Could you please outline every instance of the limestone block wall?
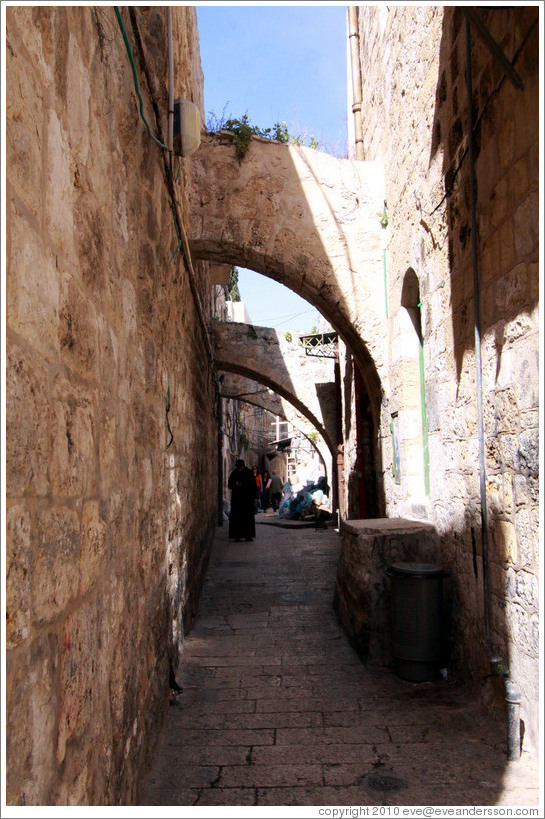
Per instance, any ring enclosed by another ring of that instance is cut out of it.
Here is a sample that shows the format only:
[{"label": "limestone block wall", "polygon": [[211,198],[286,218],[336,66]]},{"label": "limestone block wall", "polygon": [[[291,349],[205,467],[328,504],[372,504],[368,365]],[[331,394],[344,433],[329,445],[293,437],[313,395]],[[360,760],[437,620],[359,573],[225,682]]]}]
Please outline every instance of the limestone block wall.
[{"label": "limestone block wall", "polygon": [[[185,629],[194,611],[215,521],[216,432],[211,361],[182,253],[173,254],[177,244],[162,149],[151,140],[141,119],[129,59],[112,7],[17,7],[6,9],[7,106],[7,408],[6,601],[7,803],[13,805],[134,804],[140,774],[151,752],[168,691],[169,667],[178,668]],[[167,90],[166,12],[164,8],[122,8],[122,16],[134,53],[145,112],[153,134],[166,134]],[[177,96],[192,98],[202,108],[202,88],[195,11],[191,6],[173,8]],[[195,290],[205,301],[209,286],[203,267],[195,267]],[[184,203],[189,174],[184,163],[176,185],[178,199]]]},{"label": "limestone block wall", "polygon": [[[388,329],[390,356],[389,413],[398,412],[402,479],[397,485],[390,474],[392,454],[388,428],[383,428],[384,478],[388,516],[427,517],[441,532],[443,561],[453,578],[455,631],[452,663],[465,672],[486,679],[489,653],[501,654],[523,692],[522,717],[526,725],[525,744],[537,746],[538,658],[537,627],[538,475],[538,11],[534,6],[478,9],[479,15],[524,82],[522,90],[514,86],[471,25],[471,47],[476,170],[477,263],[479,286],[486,483],[488,561],[484,560],[480,513],[478,417],[468,143],[468,94],[466,84],[466,37],[464,12],[458,7],[363,7],[358,8],[363,91],[365,159],[384,162],[389,223],[387,230]],[[429,459],[429,490],[426,494],[422,428],[418,413],[419,368],[417,330],[421,330]],[[488,592],[483,583],[483,568],[488,567]],[[488,636],[485,621],[488,606],[490,627]]]}]

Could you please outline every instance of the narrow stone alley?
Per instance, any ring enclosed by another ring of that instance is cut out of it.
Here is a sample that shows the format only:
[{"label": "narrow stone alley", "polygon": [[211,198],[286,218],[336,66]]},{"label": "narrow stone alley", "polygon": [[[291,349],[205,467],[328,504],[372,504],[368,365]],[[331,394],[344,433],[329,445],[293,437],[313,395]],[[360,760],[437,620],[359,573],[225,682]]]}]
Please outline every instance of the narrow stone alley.
[{"label": "narrow stone alley", "polygon": [[453,681],[413,683],[400,680],[390,669],[366,667],[353,651],[337,621],[332,602],[340,539],[335,529],[287,528],[259,515],[256,542],[230,542],[226,525],[218,530],[196,622],[185,642],[183,663],[177,681],[183,690],[170,700],[151,771],[142,788],[141,804],[201,806],[293,806],[297,805],[362,806],[428,805],[433,806],[534,806],[539,804],[539,780],[536,761],[525,752],[517,763],[506,761],[505,721],[482,711],[476,692]]}]

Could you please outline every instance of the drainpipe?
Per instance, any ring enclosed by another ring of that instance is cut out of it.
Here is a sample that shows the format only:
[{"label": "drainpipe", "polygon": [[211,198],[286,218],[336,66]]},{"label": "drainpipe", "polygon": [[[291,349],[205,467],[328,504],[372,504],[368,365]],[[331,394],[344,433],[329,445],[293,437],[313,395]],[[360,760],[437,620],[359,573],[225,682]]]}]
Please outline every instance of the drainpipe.
[{"label": "drainpipe", "polygon": [[489,613],[488,584],[487,510],[484,439],[481,350],[479,285],[477,253],[476,185],[475,176],[473,127],[470,21],[466,17],[466,73],[468,104],[469,159],[471,214],[471,231],[474,309],[475,354],[477,398],[479,450],[481,517],[481,530],[483,574],[485,637],[486,648],[489,658],[491,655]]},{"label": "drainpipe", "polygon": [[505,684],[505,697],[507,705],[507,734],[508,756],[508,761],[516,761],[520,759],[521,753],[520,720],[520,712],[521,692],[515,684],[506,679]]},{"label": "drainpipe", "polygon": [[417,304],[418,312],[418,322],[419,366],[420,382],[421,404],[421,417],[422,425],[423,447],[424,471],[425,493],[428,498],[430,494],[429,446],[427,423],[426,395],[425,386],[425,375],[422,328],[421,313],[422,301]]},{"label": "drainpipe", "polygon": [[335,354],[334,369],[335,391],[335,404],[336,414],[335,418],[336,426],[336,461],[333,468],[335,479],[332,483],[332,510],[334,513],[336,508],[339,528],[344,512],[344,451],[342,435],[342,403],[341,380],[339,356],[338,349]]},{"label": "drainpipe", "polygon": [[362,119],[362,83],[359,42],[358,11],[358,7],[349,6],[348,11],[350,51],[350,56],[352,76],[353,96],[353,101],[352,110],[354,117],[355,139],[355,151],[357,160],[364,160],[363,136]]},{"label": "drainpipe", "polygon": [[[494,664],[498,662],[492,655],[490,632],[488,583],[487,507],[484,438],[480,322],[479,289],[477,250],[476,190],[473,128],[470,19],[466,16],[465,24],[466,32],[466,72],[468,105],[469,157],[472,255],[474,303],[476,375],[478,422],[480,476],[481,522],[485,635],[485,646],[490,662]],[[508,677],[508,673],[504,673],[505,698],[507,706],[507,719],[508,759],[512,761],[520,758],[521,745],[520,728],[520,710],[521,694],[519,689]]]},{"label": "drainpipe", "polygon": [[218,459],[217,480],[217,524],[219,527],[223,526],[223,423],[222,400],[220,390],[224,377],[222,373],[219,377],[216,382],[217,414],[217,455]]},{"label": "drainpipe", "polygon": [[173,142],[174,103],[174,71],[173,48],[172,19],[172,6],[167,6],[167,25],[168,47],[168,135],[167,144],[172,160]]}]

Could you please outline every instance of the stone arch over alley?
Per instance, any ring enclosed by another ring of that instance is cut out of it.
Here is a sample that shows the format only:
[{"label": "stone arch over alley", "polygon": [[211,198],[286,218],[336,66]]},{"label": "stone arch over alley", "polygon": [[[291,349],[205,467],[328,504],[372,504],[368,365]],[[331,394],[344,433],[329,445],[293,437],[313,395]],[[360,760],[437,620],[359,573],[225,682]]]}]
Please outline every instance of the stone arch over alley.
[{"label": "stone arch over alley", "polygon": [[216,323],[211,331],[217,369],[242,375],[267,386],[294,406],[312,425],[324,440],[333,456],[335,446],[336,415],[334,369],[333,359],[307,356],[301,346],[284,338],[281,333],[271,328],[255,327],[241,323]]},{"label": "stone arch over alley", "polygon": [[383,241],[380,214],[384,200],[381,165],[377,162],[352,162],[299,146],[290,146],[257,137],[252,138],[247,156],[240,162],[236,159],[231,134],[204,135],[200,150],[190,159],[191,173],[190,203],[191,223],[188,239],[194,258],[246,267],[276,280],[296,292],[319,310],[339,334],[358,363],[377,418],[385,389],[387,368],[386,323],[383,275]]},{"label": "stone arch over alley", "polygon": [[[332,453],[322,437],[305,415],[298,411],[289,401],[256,380],[245,377],[233,372],[224,372],[220,392],[221,397],[225,399],[236,400],[261,408],[288,421],[299,432],[311,441],[319,456],[324,467],[326,477],[330,483],[333,477],[332,466]],[[318,432],[317,437],[312,436],[312,432]]]}]

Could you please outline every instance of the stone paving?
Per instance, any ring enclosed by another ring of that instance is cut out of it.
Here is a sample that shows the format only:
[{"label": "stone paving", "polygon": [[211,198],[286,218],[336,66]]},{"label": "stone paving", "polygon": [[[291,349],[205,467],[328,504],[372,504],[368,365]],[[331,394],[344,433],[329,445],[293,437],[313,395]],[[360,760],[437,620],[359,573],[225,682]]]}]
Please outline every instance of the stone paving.
[{"label": "stone paving", "polygon": [[184,661],[177,678],[183,692],[171,698],[151,769],[142,789],[141,805],[222,806],[536,806],[540,804],[538,763],[524,751],[519,762],[506,762],[505,723],[481,711],[474,691],[450,681],[415,683],[400,680],[390,669],[365,667],[350,646],[332,608],[333,588],[341,541],[335,529],[282,528],[259,515],[255,542],[229,542],[226,525],[218,531],[196,622],[185,642]]}]

